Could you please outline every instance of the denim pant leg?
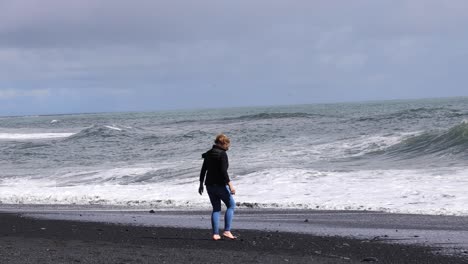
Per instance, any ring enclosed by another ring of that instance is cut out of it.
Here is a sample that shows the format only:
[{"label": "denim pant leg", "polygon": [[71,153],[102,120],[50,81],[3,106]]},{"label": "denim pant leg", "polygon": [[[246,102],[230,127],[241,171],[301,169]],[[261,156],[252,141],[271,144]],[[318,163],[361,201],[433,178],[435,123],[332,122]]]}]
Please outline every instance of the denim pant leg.
[{"label": "denim pant leg", "polygon": [[234,214],[235,204],[234,198],[233,197],[228,186],[225,186],[224,190],[220,190],[221,192],[221,199],[224,203],[226,205],[227,209],[225,213],[225,219],[224,217],[225,222],[225,226],[224,230],[226,231],[230,231]]},{"label": "denim pant leg", "polygon": [[236,207],[236,202],[235,202],[230,190],[229,191],[229,187],[226,186],[229,196],[229,201],[225,201],[228,199],[223,199],[223,201],[226,206],[227,207],[226,212],[224,215],[224,231],[231,231],[232,219],[234,216],[234,210]]},{"label": "denim pant leg", "polygon": [[221,209],[221,200],[219,197],[218,193],[217,186],[206,186],[209,197],[213,208],[211,217],[212,231],[213,234],[219,234],[219,220]]},{"label": "denim pant leg", "polygon": [[230,231],[235,207],[235,202],[231,194],[228,186],[207,186],[207,190],[213,209],[211,218],[212,224],[212,228],[213,234],[219,234],[219,220],[221,209],[221,200],[226,205],[227,209],[225,215],[225,231]]}]

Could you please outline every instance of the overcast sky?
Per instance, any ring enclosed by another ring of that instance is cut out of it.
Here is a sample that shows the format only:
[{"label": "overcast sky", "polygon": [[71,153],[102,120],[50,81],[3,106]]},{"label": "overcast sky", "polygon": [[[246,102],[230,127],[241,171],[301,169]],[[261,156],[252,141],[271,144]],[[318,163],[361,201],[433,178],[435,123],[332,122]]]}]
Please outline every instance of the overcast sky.
[{"label": "overcast sky", "polygon": [[468,1],[462,0],[439,1],[427,0],[352,1],[238,0],[141,0],[131,1],[109,0],[0,0],[0,115],[36,114],[117,111],[145,111],[169,109],[315,103],[372,100],[460,96],[468,96]]}]

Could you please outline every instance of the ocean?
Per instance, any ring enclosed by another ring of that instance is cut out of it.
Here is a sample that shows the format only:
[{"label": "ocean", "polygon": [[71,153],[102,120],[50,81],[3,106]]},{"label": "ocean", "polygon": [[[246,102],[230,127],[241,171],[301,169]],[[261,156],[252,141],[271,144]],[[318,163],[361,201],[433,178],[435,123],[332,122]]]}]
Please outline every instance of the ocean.
[{"label": "ocean", "polygon": [[37,116],[0,117],[0,204],[7,204],[91,206],[104,206],[134,208],[207,209],[210,205],[207,195],[200,196],[197,192],[200,169],[202,162],[201,154],[210,148],[217,133],[225,133],[231,138],[232,146],[228,152],[230,165],[229,173],[237,192],[235,198],[239,207],[254,208],[288,208],[334,210],[374,210],[397,213],[459,215],[468,215],[468,97],[456,98],[260,107],[252,107],[182,111],[81,114]]}]

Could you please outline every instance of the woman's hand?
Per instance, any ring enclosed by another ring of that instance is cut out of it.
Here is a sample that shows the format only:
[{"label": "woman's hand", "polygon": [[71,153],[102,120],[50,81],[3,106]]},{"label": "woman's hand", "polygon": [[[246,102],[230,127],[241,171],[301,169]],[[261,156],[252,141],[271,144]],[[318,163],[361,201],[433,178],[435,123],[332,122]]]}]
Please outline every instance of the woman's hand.
[{"label": "woman's hand", "polygon": [[198,191],[200,195],[202,195],[204,190],[204,188],[202,184],[200,184],[199,189]]},{"label": "woman's hand", "polygon": [[232,195],[235,195],[236,191],[232,183],[233,182],[229,182],[228,184],[230,191]]}]

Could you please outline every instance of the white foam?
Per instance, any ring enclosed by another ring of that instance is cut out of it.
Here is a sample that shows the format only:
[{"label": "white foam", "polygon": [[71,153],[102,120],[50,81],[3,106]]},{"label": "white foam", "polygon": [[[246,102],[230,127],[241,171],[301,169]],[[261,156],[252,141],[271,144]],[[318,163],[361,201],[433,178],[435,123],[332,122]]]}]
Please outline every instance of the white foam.
[{"label": "white foam", "polygon": [[[337,210],[377,210],[398,213],[457,215],[468,215],[468,195],[466,191],[468,168],[462,168],[446,170],[377,170],[350,172],[316,171],[305,169],[283,168],[273,168],[239,176],[233,176],[233,182],[237,190],[236,201],[240,203],[248,203],[266,207],[322,209]],[[120,181],[107,180],[97,183],[90,178],[95,177],[123,177],[128,176],[135,177],[156,169],[148,167],[115,169],[99,172],[86,179],[90,184],[63,185],[59,179],[5,179],[0,182],[0,199],[1,203],[28,204],[90,204],[111,205],[176,207],[207,208],[211,205],[205,193],[202,197],[197,193],[198,185],[198,177],[169,179],[162,181],[122,185]]]},{"label": "white foam", "polygon": [[169,164],[158,164],[158,167],[150,166],[138,167],[120,168],[93,170],[65,172],[59,172],[50,178],[55,179],[54,184],[59,185],[68,185],[66,184],[78,185],[89,184],[97,181],[104,182],[114,182],[118,184],[122,184],[123,177],[124,178],[141,176],[147,173],[154,172],[156,173],[158,170],[162,170],[173,167]]},{"label": "white foam", "polygon": [[58,187],[55,181],[33,180],[20,180],[17,179],[13,182],[5,181],[0,185],[1,195],[0,199],[2,203],[11,204],[60,204],[64,205],[71,204],[87,205],[91,204],[104,205],[148,206],[155,204],[162,206],[167,205],[168,207],[181,206],[189,206],[201,207],[206,206],[206,197],[197,196],[195,188],[193,192],[188,191],[181,184],[168,184],[162,183],[125,185],[111,184],[105,184],[83,185]]},{"label": "white foam", "polygon": [[105,127],[113,130],[122,131],[122,129],[115,126],[111,126],[107,125]]},{"label": "white foam", "polygon": [[[371,152],[384,150],[385,149],[400,142],[406,138],[420,133],[422,132],[412,132],[410,133],[401,133],[390,135],[374,135],[372,136],[366,135],[338,140],[331,142],[315,142],[308,138],[298,138],[297,141],[284,148],[278,148],[278,146],[265,146],[264,150],[272,147],[274,148],[267,151],[262,151],[255,153],[254,158],[249,164],[258,162],[263,163],[268,163],[273,165],[284,162],[285,154],[289,161],[293,159],[301,163],[320,160],[327,160],[361,156]],[[308,146],[304,146],[304,142],[308,142]]]},{"label": "white foam", "polygon": [[403,133],[392,135],[385,135],[361,136],[357,138],[345,139],[341,140],[331,143],[319,144],[311,147],[315,152],[325,154],[322,158],[350,157],[354,157],[363,155],[370,152],[382,150],[396,144],[400,142],[407,137],[416,135],[422,132],[413,132],[409,133]]},{"label": "white foam", "polygon": [[254,173],[238,180],[245,192],[245,200],[269,204],[277,203],[281,207],[294,207],[342,210],[380,210],[389,212],[408,213],[439,214],[468,215],[468,210],[465,206],[468,202],[468,196],[464,187],[468,182],[467,176],[468,168],[444,172],[433,170],[380,170],[349,172],[322,172],[298,169],[277,169]]},{"label": "white foam", "polygon": [[21,140],[42,139],[63,138],[68,137],[73,135],[76,133],[0,133],[0,140]]}]

